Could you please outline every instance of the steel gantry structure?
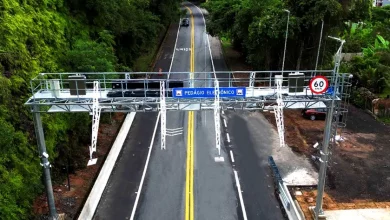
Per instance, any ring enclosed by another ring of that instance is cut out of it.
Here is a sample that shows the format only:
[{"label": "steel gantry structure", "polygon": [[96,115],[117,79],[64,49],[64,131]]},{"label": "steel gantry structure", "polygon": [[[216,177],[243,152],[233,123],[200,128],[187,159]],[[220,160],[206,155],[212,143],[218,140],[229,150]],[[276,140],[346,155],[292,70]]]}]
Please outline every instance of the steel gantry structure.
[{"label": "steel gantry structure", "polygon": [[[166,149],[166,111],[181,111],[214,110],[214,117],[216,138],[215,142],[219,157],[221,148],[220,131],[220,110],[273,110],[277,121],[280,144],[284,147],[283,109],[325,108],[334,109],[348,94],[350,85],[350,74],[338,74],[338,67],[333,70],[309,71],[286,71],[216,72],[207,74],[215,77],[190,79],[189,75],[195,73],[182,72],[178,73],[170,72],[171,76],[176,75],[173,79],[153,79],[145,76],[162,74],[158,72],[138,73],[129,72],[123,73],[42,73],[30,81],[32,95],[25,104],[30,107],[34,117],[34,121],[46,183],[46,189],[48,197],[51,215],[55,216],[54,198],[50,178],[50,165],[44,141],[44,137],[40,113],[67,113],[88,112],[93,114],[92,141],[90,148],[90,159],[92,160],[92,153],[96,151],[97,132],[101,113],[114,112],[142,112],[161,111],[161,149]],[[173,93],[173,89],[190,87],[192,85],[213,85],[213,96],[198,98],[178,97]],[[320,94],[313,93],[308,86],[309,82],[313,77],[318,75],[325,76],[329,81],[331,91]],[[246,93],[239,97],[224,97],[220,85],[226,85],[230,88],[241,88]],[[346,113],[346,109],[340,108],[329,113],[332,115]],[[248,77],[239,79],[234,77],[235,73],[246,73]],[[336,128],[328,132],[336,132]]]}]

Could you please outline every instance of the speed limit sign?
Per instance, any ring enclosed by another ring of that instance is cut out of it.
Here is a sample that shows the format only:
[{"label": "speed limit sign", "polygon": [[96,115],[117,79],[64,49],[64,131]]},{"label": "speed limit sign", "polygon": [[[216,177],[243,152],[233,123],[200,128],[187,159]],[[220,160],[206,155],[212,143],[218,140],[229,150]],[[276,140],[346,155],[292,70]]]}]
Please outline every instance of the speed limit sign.
[{"label": "speed limit sign", "polygon": [[309,87],[312,92],[312,93],[317,94],[321,94],[326,92],[329,86],[329,82],[327,78],[323,76],[316,76],[310,80]]}]

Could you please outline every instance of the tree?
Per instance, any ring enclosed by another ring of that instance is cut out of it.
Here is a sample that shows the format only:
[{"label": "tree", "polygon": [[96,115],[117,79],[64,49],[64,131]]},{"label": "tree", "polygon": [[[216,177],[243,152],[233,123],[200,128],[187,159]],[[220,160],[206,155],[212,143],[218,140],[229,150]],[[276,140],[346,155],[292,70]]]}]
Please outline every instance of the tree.
[{"label": "tree", "polygon": [[370,45],[369,47],[363,49],[363,57],[355,57],[351,63],[347,64],[348,68],[347,70],[356,75],[360,83],[360,86],[368,88],[371,91],[375,93],[381,93],[385,88],[389,87],[390,77],[390,45],[389,41],[385,40],[382,36],[378,35],[374,45]]},{"label": "tree", "polygon": [[[129,70],[140,54],[149,49],[151,44],[155,44],[157,33],[174,18],[177,13],[179,0],[152,1],[148,0],[120,0],[116,1],[100,0],[52,0],[48,1],[36,0],[21,1],[15,0],[2,0],[0,5],[0,149],[2,154],[0,158],[0,207],[1,219],[32,219],[32,201],[42,191],[41,174],[31,113],[24,104],[31,95],[29,84],[31,79],[41,72],[106,71]],[[64,115],[60,114],[52,115],[43,113],[42,118],[45,132],[46,146],[49,154],[55,181],[61,181],[63,177],[62,168],[68,156],[71,158],[70,165],[76,169],[85,166],[84,152],[88,150],[90,127],[90,117],[86,114]]]},{"label": "tree", "polygon": [[114,43],[113,38],[108,32],[101,32],[100,35],[99,41],[93,41],[89,39],[80,39],[75,42],[74,48],[67,53],[65,59],[69,64],[69,68],[79,72],[114,72],[117,59],[114,53],[114,49],[113,47]]}]

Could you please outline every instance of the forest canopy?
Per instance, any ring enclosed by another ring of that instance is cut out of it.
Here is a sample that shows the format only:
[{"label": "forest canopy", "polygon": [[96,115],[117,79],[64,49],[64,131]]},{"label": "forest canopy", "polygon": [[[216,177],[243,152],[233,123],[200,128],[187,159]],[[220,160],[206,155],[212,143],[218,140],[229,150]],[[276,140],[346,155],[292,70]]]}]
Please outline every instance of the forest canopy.
[{"label": "forest canopy", "polygon": [[[65,0],[1,0],[0,5],[0,149],[0,207],[1,219],[31,219],[33,199],[44,189],[41,178],[42,173],[35,138],[32,117],[24,103],[30,95],[29,80],[41,72],[66,72],[119,71],[130,70],[141,55],[151,53],[157,42],[158,34],[163,33],[169,23],[180,14],[179,7],[180,0]],[[43,114],[43,121],[47,148],[55,182],[63,179],[62,169],[68,157],[72,158],[70,166],[75,169],[85,166],[84,153],[90,140],[90,116],[86,114],[61,114],[53,115]]]},{"label": "forest canopy", "polygon": [[[344,53],[363,53],[349,62],[343,62],[341,71],[354,74],[355,89],[361,87],[368,88],[371,92],[383,97],[390,95],[390,51],[389,47],[390,35],[390,6],[378,7],[372,7],[372,1],[358,0],[273,0],[212,0],[202,4],[210,13],[208,20],[208,30],[210,34],[218,36],[229,41],[234,48],[242,53],[248,63],[256,70],[280,70],[282,66],[284,45],[287,23],[287,18],[289,14],[288,35],[285,63],[285,70],[314,70],[319,46],[322,21],[324,25],[318,65],[319,69],[333,69],[334,55],[340,43],[326,37],[333,36],[347,40],[343,50]],[[363,100],[356,100],[355,94],[352,100],[355,104]]]}]

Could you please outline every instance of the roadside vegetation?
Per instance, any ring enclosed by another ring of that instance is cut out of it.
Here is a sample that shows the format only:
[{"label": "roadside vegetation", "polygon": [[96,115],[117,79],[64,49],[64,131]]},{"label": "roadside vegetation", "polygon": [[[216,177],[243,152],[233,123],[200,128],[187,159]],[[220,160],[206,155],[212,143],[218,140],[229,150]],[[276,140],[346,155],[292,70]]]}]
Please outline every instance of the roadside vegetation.
[{"label": "roadside vegetation", "polygon": [[[390,95],[390,49],[389,45],[390,35],[390,6],[378,8],[372,6],[371,1],[333,0],[318,1],[314,0],[266,0],[262,1],[252,0],[213,0],[202,4],[210,13],[208,20],[208,33],[221,37],[224,47],[229,46],[238,51],[244,56],[247,63],[256,70],[281,70],[288,13],[284,9],[290,10],[290,17],[285,64],[285,70],[311,70],[315,68],[322,21],[324,21],[323,35],[318,65],[320,69],[332,69],[333,65],[334,54],[338,47],[338,43],[326,36],[335,36],[346,40],[343,53],[357,53],[353,59],[342,63],[341,71],[350,73],[354,75],[354,82],[351,100],[355,105],[372,110],[373,106],[372,101],[377,97],[385,98]],[[382,109],[382,121],[389,121],[390,109],[390,100],[383,102],[379,102],[377,108]]]},{"label": "roadside vegetation", "polygon": [[[28,1],[4,0],[0,2],[0,150],[0,207],[1,219],[32,219],[32,203],[35,197],[43,191],[42,172],[38,155],[31,114],[23,104],[30,95],[29,80],[41,72],[99,72],[128,71],[135,67],[148,65],[156,49],[160,33],[167,27],[171,20],[179,16],[179,0],[119,0],[115,1],[103,0],[53,0],[49,1],[35,0]],[[84,153],[90,140],[90,116],[86,114],[58,114],[54,115],[44,114],[43,119],[47,149],[50,156],[54,181],[61,181],[64,177],[63,169],[69,157],[70,171],[85,167]],[[138,59],[142,55],[146,55],[144,59]]]}]

